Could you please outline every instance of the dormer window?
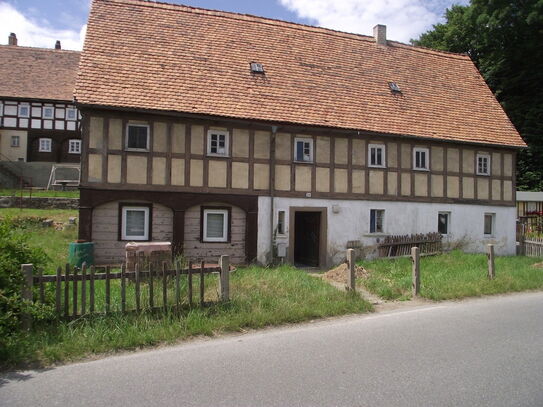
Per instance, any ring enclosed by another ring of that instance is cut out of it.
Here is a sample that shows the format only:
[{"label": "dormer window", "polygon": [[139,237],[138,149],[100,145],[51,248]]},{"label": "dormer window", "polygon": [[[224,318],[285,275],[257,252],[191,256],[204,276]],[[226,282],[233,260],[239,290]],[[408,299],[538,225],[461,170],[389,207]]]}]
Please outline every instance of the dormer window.
[{"label": "dormer window", "polygon": [[215,156],[229,156],[229,133],[226,131],[212,130],[208,130],[207,150],[207,154]]},{"label": "dormer window", "polygon": [[260,63],[255,62],[251,62],[250,66],[251,68],[251,72],[253,73],[264,74],[264,68],[262,64]]}]

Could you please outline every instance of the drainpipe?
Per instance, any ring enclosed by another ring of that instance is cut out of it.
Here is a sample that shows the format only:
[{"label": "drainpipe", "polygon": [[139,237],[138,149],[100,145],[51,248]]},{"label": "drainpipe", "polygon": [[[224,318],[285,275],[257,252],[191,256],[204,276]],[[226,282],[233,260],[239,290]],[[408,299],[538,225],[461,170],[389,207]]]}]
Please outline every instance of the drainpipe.
[{"label": "drainpipe", "polygon": [[272,133],[271,137],[270,154],[270,200],[271,198],[270,207],[270,257],[272,264],[274,260],[274,238],[274,208],[275,176],[275,149],[276,135],[278,126],[271,126]]}]

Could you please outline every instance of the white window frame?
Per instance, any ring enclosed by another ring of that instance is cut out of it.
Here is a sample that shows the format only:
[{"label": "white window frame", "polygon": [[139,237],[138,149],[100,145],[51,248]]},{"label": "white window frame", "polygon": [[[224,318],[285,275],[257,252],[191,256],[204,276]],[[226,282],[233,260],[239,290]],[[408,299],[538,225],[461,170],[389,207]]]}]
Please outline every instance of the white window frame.
[{"label": "white window frame", "polygon": [[[295,137],[294,142],[293,154],[293,158],[294,162],[307,163],[313,163],[314,159],[314,147],[313,138],[307,137]],[[301,160],[301,161],[297,159],[297,146],[298,142],[307,143],[309,143],[309,158],[306,160]]]},{"label": "white window frame", "polygon": [[[148,124],[128,123],[127,123],[125,131],[125,150],[128,151],[136,151],[147,152],[149,151],[150,143],[150,127]],[[147,129],[147,133],[146,148],[134,148],[128,147],[129,141],[129,128],[132,127],[143,127]]]},{"label": "white window frame", "polygon": [[[477,154],[476,157],[476,174],[479,175],[486,176],[490,176],[491,174],[491,158],[490,154]],[[486,159],[487,168],[487,172],[481,172],[479,169],[479,159]]]},{"label": "white window frame", "polygon": [[[121,240],[140,241],[149,241],[149,228],[150,208],[146,206],[122,206],[121,233]],[[129,235],[127,233],[126,227],[127,225],[126,218],[128,210],[133,211],[140,211],[144,212],[144,232],[143,236]]]},{"label": "white window frame", "polygon": [[[29,118],[30,116],[30,109],[31,109],[30,105],[24,104],[22,104],[18,106],[18,117],[23,118]],[[26,115],[21,112],[21,110],[26,107],[27,111]]]},{"label": "white window frame", "polygon": [[[38,143],[39,141],[38,152],[51,152],[52,150],[52,139],[50,138],[39,138]],[[46,146],[47,144],[47,148],[44,147],[44,144],[41,143],[45,143]]]},{"label": "white window frame", "polygon": [[[10,141],[10,147],[15,148],[19,148],[20,146],[20,136],[16,135],[12,135]],[[16,141],[16,142],[13,141],[17,140]]]},{"label": "white window frame", "polygon": [[[280,209],[277,213],[277,235],[283,236],[286,235],[286,211]],[[282,229],[282,230],[279,229],[283,228]]]},{"label": "white window frame", "polygon": [[[45,119],[54,119],[55,109],[54,107],[50,106],[46,106],[42,107],[42,118]],[[46,110],[47,110],[50,109],[51,113],[50,115],[46,115]]]},{"label": "white window frame", "polygon": [[[81,140],[77,139],[70,139],[68,143],[69,143],[69,147],[68,152],[70,154],[81,154]],[[73,149],[72,147],[73,145],[77,145],[78,146],[77,149]]]},{"label": "white window frame", "polygon": [[[484,213],[483,222],[483,235],[486,237],[492,237],[495,235],[496,219],[496,213]],[[487,216],[491,216],[491,229],[490,233],[486,233],[485,228],[485,224],[486,218]]]},{"label": "white window frame", "polygon": [[[77,109],[75,108],[67,108],[66,111],[65,116],[66,120],[70,121],[74,121],[77,120]],[[74,116],[73,118],[70,118],[70,112],[73,112]]]},{"label": "white window frame", "polygon": [[[212,130],[208,130],[207,137],[207,156],[229,157],[230,152],[229,147],[229,133],[228,131],[220,130],[214,130],[210,129]],[[224,154],[218,153],[212,153],[211,150],[211,141],[212,135],[224,136],[225,138],[225,150]]]},{"label": "white window frame", "polygon": [[[369,233],[372,234],[384,234],[385,232],[385,216],[386,214],[385,209],[373,208],[371,210],[370,208],[369,228]],[[376,213],[375,228],[377,230],[373,231],[371,229],[371,214],[373,210]],[[379,232],[377,229],[377,214],[378,212],[382,212],[382,220],[381,229]]]},{"label": "white window frame", "polygon": [[[413,161],[412,165],[414,170],[423,171],[429,171],[430,169],[430,152],[429,148],[421,147],[414,147],[413,150]],[[425,162],[426,166],[424,167],[418,167],[416,164],[416,157],[417,153],[424,153],[425,155]]]},{"label": "white window frame", "polygon": [[[368,144],[368,167],[379,168],[386,168],[386,148],[385,144]],[[372,164],[371,157],[371,155],[372,149],[381,149],[382,164]]]},{"label": "white window frame", "polygon": [[439,211],[438,214],[438,227],[437,229],[439,234],[439,216],[442,215],[447,215],[447,225],[446,223],[447,233],[442,234],[445,236],[447,236],[451,234],[451,212],[449,211]]},{"label": "white window frame", "polygon": [[[202,236],[203,242],[228,242],[228,229],[229,221],[228,217],[229,211],[226,209],[203,209],[203,227]],[[207,214],[223,214],[223,237],[207,237]]]}]

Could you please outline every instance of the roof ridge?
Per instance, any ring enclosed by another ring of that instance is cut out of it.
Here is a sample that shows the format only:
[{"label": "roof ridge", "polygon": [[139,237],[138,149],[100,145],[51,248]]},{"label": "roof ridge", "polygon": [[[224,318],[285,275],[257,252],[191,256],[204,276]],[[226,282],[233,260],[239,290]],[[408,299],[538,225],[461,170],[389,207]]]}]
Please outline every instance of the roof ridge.
[{"label": "roof ridge", "polygon": [[[96,1],[135,5],[145,7],[159,8],[210,15],[220,17],[229,18],[279,26],[330,35],[334,35],[355,40],[361,40],[369,42],[375,42],[374,37],[367,35],[347,32],[324,27],[319,27],[306,24],[265,17],[244,13],[218,10],[171,3],[155,0],[92,0]],[[413,45],[393,40],[388,40],[388,44],[417,52],[421,52],[446,57],[456,57],[459,59],[472,59],[466,54],[432,49]]]},{"label": "roof ridge", "polygon": [[77,50],[60,49],[50,48],[40,47],[24,46],[16,45],[0,44],[0,47],[8,49],[18,50],[21,49],[25,50],[46,51],[60,53],[76,53],[80,54],[82,52]]}]

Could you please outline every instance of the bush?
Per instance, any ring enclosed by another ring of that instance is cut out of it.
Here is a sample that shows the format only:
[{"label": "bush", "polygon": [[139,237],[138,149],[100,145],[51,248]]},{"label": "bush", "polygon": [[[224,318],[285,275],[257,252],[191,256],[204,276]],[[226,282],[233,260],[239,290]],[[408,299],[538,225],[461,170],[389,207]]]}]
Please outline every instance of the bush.
[{"label": "bush", "polygon": [[46,255],[42,249],[30,247],[28,243],[29,233],[20,227],[20,220],[13,220],[8,218],[0,220],[0,360],[5,356],[1,354],[7,349],[5,345],[20,328],[21,313],[28,313],[39,320],[48,317],[52,314],[46,305],[25,303],[21,297],[21,291],[23,284],[23,277],[20,271],[21,264],[31,263],[38,267],[42,267],[48,260]]}]

